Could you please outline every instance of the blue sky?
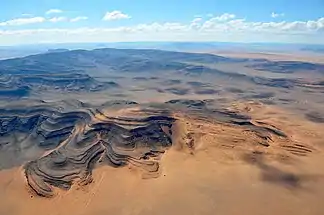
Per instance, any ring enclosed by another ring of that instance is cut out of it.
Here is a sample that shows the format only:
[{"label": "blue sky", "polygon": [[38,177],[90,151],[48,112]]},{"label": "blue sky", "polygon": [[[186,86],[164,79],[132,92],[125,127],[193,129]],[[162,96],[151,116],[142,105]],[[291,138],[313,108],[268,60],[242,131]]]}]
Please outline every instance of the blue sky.
[{"label": "blue sky", "polygon": [[295,43],[324,43],[324,0],[221,0],[10,0],[1,3],[0,16],[0,45],[29,44],[38,43],[89,42],[152,41],[210,41],[233,42],[272,42]]}]

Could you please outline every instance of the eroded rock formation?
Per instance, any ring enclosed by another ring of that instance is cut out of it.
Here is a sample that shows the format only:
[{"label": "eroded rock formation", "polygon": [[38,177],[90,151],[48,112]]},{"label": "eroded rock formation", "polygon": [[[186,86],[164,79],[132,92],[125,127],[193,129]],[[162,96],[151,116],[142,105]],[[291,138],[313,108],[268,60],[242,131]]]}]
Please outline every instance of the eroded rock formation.
[{"label": "eroded rock formation", "polygon": [[[135,102],[127,101],[109,102],[96,107],[76,101],[57,103],[53,104],[41,102],[36,105],[15,107],[0,107],[0,148],[1,155],[6,155],[18,160],[22,163],[15,162],[11,165],[20,165],[25,163],[24,170],[28,185],[33,192],[40,196],[49,197],[55,195],[55,187],[67,190],[75,183],[82,184],[89,184],[92,180],[91,175],[92,171],[98,164],[109,165],[113,167],[122,167],[128,165],[136,166],[142,173],[143,178],[159,177],[161,171],[159,159],[168,148],[182,141],[185,147],[193,152],[197,146],[199,141],[219,142],[218,148],[244,148],[244,144],[249,144],[255,148],[267,148],[273,144],[274,139],[278,139],[283,148],[287,151],[300,155],[311,152],[312,150],[292,143],[284,132],[273,126],[260,122],[255,122],[248,116],[227,110],[213,109],[208,106],[211,101],[183,100],[172,100],[163,104],[156,104],[149,106],[141,106]],[[179,126],[191,124],[185,132],[179,133]],[[222,131],[232,128],[230,136]],[[18,159],[23,154],[30,155],[24,159]],[[227,137],[228,142],[220,141]]]}]

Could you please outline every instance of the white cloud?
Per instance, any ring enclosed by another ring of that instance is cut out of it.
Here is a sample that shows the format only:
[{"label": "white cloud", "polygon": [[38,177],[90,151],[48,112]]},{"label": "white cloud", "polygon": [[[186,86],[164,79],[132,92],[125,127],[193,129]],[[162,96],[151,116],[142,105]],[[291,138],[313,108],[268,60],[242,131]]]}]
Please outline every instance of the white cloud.
[{"label": "white cloud", "polygon": [[212,18],[218,21],[225,21],[233,19],[236,17],[234,14],[225,13],[220,16],[219,16]]},{"label": "white cloud", "polygon": [[18,18],[10,20],[4,21],[5,22],[0,22],[0,26],[17,26],[34,24],[47,22],[51,22],[54,23],[66,21],[75,22],[88,19],[89,18],[84,16],[80,16],[73,18],[69,19],[66,17],[61,16],[59,17],[54,17],[46,19],[47,18],[41,17],[28,17],[32,15],[28,14],[24,14],[21,16],[28,16],[26,17]]},{"label": "white cloud", "polygon": [[201,28],[200,27],[203,20],[201,17],[196,17],[198,18],[195,18],[191,21],[190,28],[195,29]]},{"label": "white cloud", "polygon": [[62,32],[62,31],[73,34],[76,33],[105,32],[164,32],[173,33],[169,31],[195,32],[193,31],[197,30],[192,28],[193,23],[201,24],[199,30],[209,32],[221,32],[225,29],[230,31],[234,33],[241,30],[245,30],[245,32],[288,33],[286,34],[292,33],[309,34],[318,32],[318,30],[324,30],[324,18],[302,22],[303,21],[287,22],[248,22],[244,19],[234,19],[227,22],[216,22],[213,18],[205,21],[201,18],[194,18],[191,22],[186,24],[174,22],[159,23],[155,22],[148,24],[140,24],[128,27],[124,26],[112,28],[92,28],[84,27],[86,28],[68,29],[42,29],[20,30],[16,30],[16,32]]},{"label": "white cloud", "polygon": [[20,16],[27,17],[32,17],[33,15],[28,13],[24,13]]},{"label": "white cloud", "polygon": [[0,22],[0,26],[14,26],[25,25],[30,24],[41,23],[46,21],[44,17],[33,17],[29,18],[20,18],[9,20],[4,22]]},{"label": "white cloud", "polygon": [[116,11],[108,12],[107,12],[103,18],[103,20],[108,21],[113,20],[126,19],[130,19],[131,17],[127,14],[125,14],[120,11],[114,10]]},{"label": "white cloud", "polygon": [[321,30],[324,30],[324,17],[317,20],[301,21],[288,22],[284,21],[278,22],[250,22],[244,19],[235,19],[235,15],[231,14],[224,14],[217,17],[213,17],[203,23],[200,30],[207,31],[222,32],[220,31],[229,32],[227,31],[234,32],[240,31],[249,32],[256,32],[279,33],[286,33],[284,34],[292,33],[296,34],[297,33],[301,34],[316,33]]},{"label": "white cloud", "polygon": [[59,9],[51,9],[47,11],[46,10],[46,14],[53,14],[62,13],[63,11]]},{"label": "white cloud", "polygon": [[85,16],[80,16],[70,19],[70,22],[76,22],[84,20],[87,20],[89,18]]},{"label": "white cloud", "polygon": [[192,22],[201,22],[202,20],[202,18],[200,17],[195,18]]},{"label": "white cloud", "polygon": [[157,23],[159,22],[146,23],[130,26],[122,26],[111,28],[102,28],[104,27],[92,28],[87,27],[79,28],[56,28],[36,29],[14,30],[0,30],[0,44],[13,43],[21,43],[21,41],[32,43],[36,43],[40,41],[67,42],[94,42],[139,41],[216,41],[239,42],[291,42],[314,43],[324,43],[324,17],[316,20],[300,21],[295,21],[252,22],[245,19],[237,18],[233,15],[229,14],[206,19],[196,18],[186,23],[174,22]]},{"label": "white cloud", "polygon": [[272,18],[282,17],[286,15],[283,13],[278,13],[272,12],[271,15]]},{"label": "white cloud", "polygon": [[319,19],[318,19],[317,23],[320,28],[324,28],[324,17],[323,17]]},{"label": "white cloud", "polygon": [[57,22],[67,21],[66,20],[68,19],[65,17],[54,17],[48,20],[48,21],[56,23]]}]

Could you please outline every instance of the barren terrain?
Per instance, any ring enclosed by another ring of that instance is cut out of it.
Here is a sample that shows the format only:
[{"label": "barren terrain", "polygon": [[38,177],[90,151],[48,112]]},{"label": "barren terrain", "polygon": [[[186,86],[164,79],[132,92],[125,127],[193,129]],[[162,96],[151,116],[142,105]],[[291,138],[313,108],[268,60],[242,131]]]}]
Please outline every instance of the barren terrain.
[{"label": "barren terrain", "polygon": [[316,63],[320,63],[324,61],[324,55],[321,53],[316,53],[309,51],[285,51],[287,52],[279,51],[271,51],[273,52],[265,51],[252,51],[254,52],[243,50],[216,50],[214,51],[200,51],[197,53],[211,53],[222,56],[228,57],[245,58],[262,59],[266,59],[276,61],[288,61],[286,60],[300,61]]},{"label": "barren terrain", "polygon": [[0,61],[0,214],[12,215],[47,214],[53,215],[154,214],[296,214],[324,214],[324,208],[320,200],[324,197],[323,143],[324,115],[324,64],[317,60],[307,60],[282,56],[275,58],[229,55],[219,56],[211,54],[177,52],[152,50],[116,49],[98,49],[91,51],[80,50],[56,52]]}]

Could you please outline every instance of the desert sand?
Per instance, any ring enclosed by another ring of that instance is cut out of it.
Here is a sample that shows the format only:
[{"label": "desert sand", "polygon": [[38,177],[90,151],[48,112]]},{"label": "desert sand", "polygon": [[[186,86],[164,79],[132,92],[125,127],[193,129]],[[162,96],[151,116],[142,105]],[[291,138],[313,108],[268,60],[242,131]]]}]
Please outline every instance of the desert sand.
[{"label": "desert sand", "polygon": [[[94,169],[92,175],[92,183],[85,185],[76,179],[70,189],[64,190],[53,187],[55,193],[47,198],[38,196],[27,184],[24,167],[17,167],[1,171],[1,214],[33,214],[41,212],[45,214],[161,214],[169,213],[190,214],[323,214],[324,208],[321,203],[321,199],[324,195],[324,171],[317,165],[323,161],[322,134],[318,124],[308,122],[284,111],[258,103],[234,104],[227,110],[251,116],[250,124],[235,125],[228,123],[227,119],[218,121],[212,118],[201,118],[201,113],[194,113],[174,112],[173,117],[178,120],[173,124],[172,140],[173,144],[157,161],[162,167],[158,177],[150,177],[143,179],[143,169],[129,162],[122,169],[100,163]],[[137,108],[128,108],[113,114],[131,115],[134,111],[138,112]],[[267,135],[265,139],[261,135]]]},{"label": "desert sand", "polygon": [[[320,167],[324,160],[324,125],[323,94],[324,86],[323,65],[301,61],[291,62],[292,58],[281,55],[280,59],[254,60],[151,50],[123,50],[106,49],[91,51],[76,51],[35,56],[0,62],[0,66],[12,73],[1,76],[0,128],[0,215],[32,215],[40,213],[46,215],[102,215],[109,214],[132,215],[170,214],[203,215],[225,214],[282,215],[292,214],[301,215],[323,215],[324,211],[322,200],[324,196],[324,169]],[[30,66],[37,69],[35,73],[26,74],[17,69],[17,65],[22,67]],[[123,64],[115,60],[115,55],[120,57],[121,61],[130,60]],[[65,75],[54,73],[58,69],[64,69]],[[53,68],[47,75],[46,62]],[[85,57],[93,57],[93,61],[84,61]],[[72,63],[77,69],[71,68]]]}]

